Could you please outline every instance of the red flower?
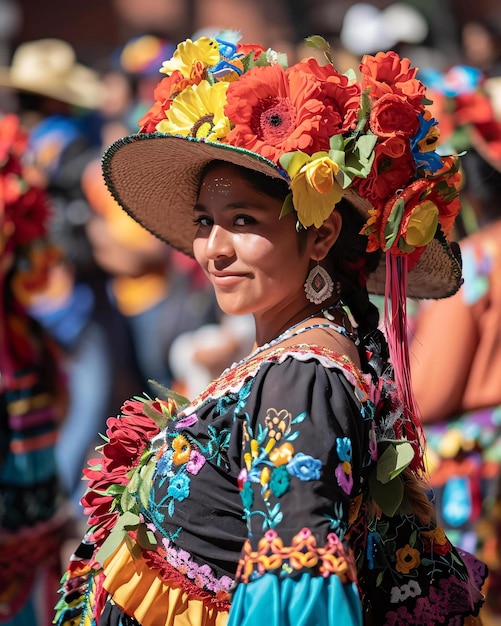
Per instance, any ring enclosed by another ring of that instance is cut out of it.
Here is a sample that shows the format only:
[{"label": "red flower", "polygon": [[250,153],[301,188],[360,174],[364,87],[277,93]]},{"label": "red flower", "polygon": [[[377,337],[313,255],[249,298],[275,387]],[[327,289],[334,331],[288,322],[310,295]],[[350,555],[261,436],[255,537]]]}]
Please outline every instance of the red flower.
[{"label": "red flower", "polygon": [[27,135],[20,130],[20,125],[18,117],[13,114],[7,114],[2,117],[0,121],[0,162],[3,162],[7,157],[9,153],[20,157],[25,151],[27,145],[28,139]]},{"label": "red flower", "polygon": [[457,125],[471,124],[479,124],[488,123],[495,119],[495,115],[492,104],[488,97],[483,93],[477,91],[456,95],[454,102],[455,107],[454,116]]},{"label": "red flower", "polygon": [[256,61],[261,54],[265,51],[263,47],[257,44],[245,44],[237,43],[237,53],[246,56],[251,53],[254,53],[253,57]]},{"label": "red flower", "polygon": [[381,137],[391,137],[399,135],[409,139],[415,136],[419,128],[419,119],[412,105],[408,102],[407,98],[394,94],[386,94],[373,103],[370,115],[370,129],[377,135]]},{"label": "red flower", "polygon": [[362,89],[370,88],[369,96],[372,100],[380,98],[386,94],[392,93],[406,97],[417,112],[421,112],[424,108],[422,102],[425,96],[425,86],[416,78],[417,68],[411,68],[410,60],[406,58],[400,58],[394,51],[380,52],[375,55],[364,55],[360,65],[360,70],[362,77]]},{"label": "red flower", "polygon": [[367,178],[354,182],[359,194],[370,201],[377,207],[397,190],[405,186],[413,177],[415,173],[415,163],[408,142],[399,137],[391,137],[375,146],[374,150],[375,156],[371,170]]},{"label": "red flower", "polygon": [[[15,231],[13,235],[14,245],[26,245],[35,239],[44,237],[46,233],[48,219],[50,214],[48,200],[45,191],[39,188],[30,187],[23,195],[19,196],[14,206],[8,208],[15,226]],[[18,180],[17,184],[19,187],[20,183]]]},{"label": "red flower", "polygon": [[108,427],[107,432],[109,443],[105,444],[103,448],[104,459],[103,462],[103,467],[107,472],[120,471],[126,472],[137,465],[150,437],[158,433],[159,429],[151,419],[144,416],[134,416],[134,418],[109,418],[107,422]]},{"label": "red flower", "polygon": [[322,100],[326,106],[325,115],[325,123],[329,127],[331,134],[342,134],[352,130],[356,127],[360,105],[360,99],[361,91],[359,83],[351,82],[346,75],[340,74],[330,63],[321,67],[315,59],[310,58],[292,67],[288,72],[311,72],[319,81],[324,95]]},{"label": "red flower", "polygon": [[322,89],[321,82],[310,72],[286,71],[279,65],[263,67],[255,67],[230,84],[227,91],[227,103],[225,107],[225,114],[235,126],[226,138],[229,144],[257,152],[278,164],[281,155],[285,153],[300,150],[309,154],[329,148],[329,129],[325,121],[328,117],[326,98],[327,94]]}]

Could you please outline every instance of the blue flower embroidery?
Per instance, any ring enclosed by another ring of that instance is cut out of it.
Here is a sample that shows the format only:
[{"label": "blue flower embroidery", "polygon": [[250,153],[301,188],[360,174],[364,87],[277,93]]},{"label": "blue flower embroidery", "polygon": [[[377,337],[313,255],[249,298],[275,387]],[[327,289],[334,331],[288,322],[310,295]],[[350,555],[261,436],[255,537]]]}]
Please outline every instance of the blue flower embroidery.
[{"label": "blue flower embroidery", "polygon": [[190,495],[189,494],[190,480],[185,474],[179,473],[178,475],[171,479],[168,489],[167,494],[168,496],[173,498],[176,500],[181,501]]},{"label": "blue flower embroidery", "polygon": [[352,457],[352,447],[351,440],[346,437],[342,438],[338,438],[336,441],[336,449],[339,460],[343,462],[346,461],[351,463]]},{"label": "blue flower embroidery", "polygon": [[301,452],[296,454],[287,465],[287,470],[291,475],[296,477],[303,481],[318,480],[320,479],[320,472],[322,465],[321,461]]},{"label": "blue flower embroidery", "polygon": [[169,448],[162,456],[158,462],[157,467],[157,473],[162,476],[166,476],[170,472],[172,468],[172,462],[173,450]]}]

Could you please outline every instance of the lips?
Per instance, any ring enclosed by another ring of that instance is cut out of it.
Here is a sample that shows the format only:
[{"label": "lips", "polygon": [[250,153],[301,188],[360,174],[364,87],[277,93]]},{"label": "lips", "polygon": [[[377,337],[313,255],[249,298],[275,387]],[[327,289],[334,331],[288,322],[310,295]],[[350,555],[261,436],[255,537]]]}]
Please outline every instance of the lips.
[{"label": "lips", "polygon": [[243,273],[228,272],[214,271],[210,273],[210,278],[211,282],[215,285],[222,286],[228,286],[240,281],[247,275]]}]

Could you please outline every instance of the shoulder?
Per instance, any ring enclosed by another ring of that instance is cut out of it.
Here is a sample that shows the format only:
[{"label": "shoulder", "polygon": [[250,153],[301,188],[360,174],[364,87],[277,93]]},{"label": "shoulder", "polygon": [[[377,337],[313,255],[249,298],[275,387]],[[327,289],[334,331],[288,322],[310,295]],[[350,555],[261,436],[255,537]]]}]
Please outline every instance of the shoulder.
[{"label": "shoulder", "polygon": [[299,345],[308,346],[319,346],[330,352],[340,354],[338,355],[348,357],[355,367],[360,368],[360,359],[357,347],[352,339],[342,334],[333,326],[325,324],[314,326],[304,331],[300,337],[294,336],[279,344],[284,347],[290,347]]}]

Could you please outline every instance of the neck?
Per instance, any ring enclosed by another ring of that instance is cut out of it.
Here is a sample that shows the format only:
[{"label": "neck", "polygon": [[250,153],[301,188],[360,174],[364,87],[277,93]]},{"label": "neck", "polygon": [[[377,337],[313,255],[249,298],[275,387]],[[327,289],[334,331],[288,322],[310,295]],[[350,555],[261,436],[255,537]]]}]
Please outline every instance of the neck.
[{"label": "neck", "polygon": [[322,303],[322,305],[315,304],[307,302],[304,306],[298,309],[291,315],[289,310],[287,315],[272,317],[268,312],[263,314],[262,316],[254,315],[256,328],[255,348],[268,343],[274,340],[289,329],[313,317],[322,316],[322,311],[334,305],[335,302]]}]

